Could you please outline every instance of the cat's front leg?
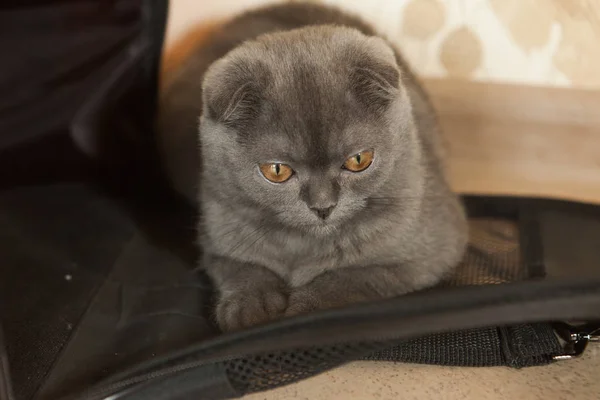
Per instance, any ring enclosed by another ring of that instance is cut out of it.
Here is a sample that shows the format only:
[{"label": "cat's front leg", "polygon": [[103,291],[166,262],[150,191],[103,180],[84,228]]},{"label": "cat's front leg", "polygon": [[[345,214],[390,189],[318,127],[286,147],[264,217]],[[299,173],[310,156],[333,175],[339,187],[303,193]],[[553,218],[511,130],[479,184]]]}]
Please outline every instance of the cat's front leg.
[{"label": "cat's front leg", "polygon": [[207,256],[205,260],[206,264],[206,270],[218,290],[218,294],[215,315],[217,323],[222,331],[233,331],[264,323],[282,316],[287,306],[288,292],[287,286],[277,275],[266,268],[258,265],[243,263],[223,257],[213,256]]},{"label": "cat's front leg", "polygon": [[358,268],[344,268],[326,272],[316,277],[310,282],[297,288],[292,288],[288,302],[288,307],[285,313],[286,317],[319,310],[335,308],[353,304],[374,301],[394,297],[434,285],[442,279],[443,275],[438,271],[434,272],[429,268],[421,268],[417,265],[405,265],[403,266],[378,266]]}]

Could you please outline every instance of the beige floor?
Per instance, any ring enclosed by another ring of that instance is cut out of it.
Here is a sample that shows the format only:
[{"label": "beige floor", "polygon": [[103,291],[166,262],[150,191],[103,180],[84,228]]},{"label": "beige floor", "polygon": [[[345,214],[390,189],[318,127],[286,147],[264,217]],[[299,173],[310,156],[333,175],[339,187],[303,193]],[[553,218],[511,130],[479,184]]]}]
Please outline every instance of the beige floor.
[{"label": "beige floor", "polygon": [[470,399],[493,400],[535,400],[596,400],[600,399],[600,344],[589,345],[586,355],[579,359],[559,362],[548,366],[527,368],[519,370],[507,368],[472,368],[438,367],[378,362],[357,362],[292,385],[267,392],[244,397],[245,400],[280,400],[295,399],[318,400],[367,400],[371,399],[386,400],[434,399],[439,400]]}]

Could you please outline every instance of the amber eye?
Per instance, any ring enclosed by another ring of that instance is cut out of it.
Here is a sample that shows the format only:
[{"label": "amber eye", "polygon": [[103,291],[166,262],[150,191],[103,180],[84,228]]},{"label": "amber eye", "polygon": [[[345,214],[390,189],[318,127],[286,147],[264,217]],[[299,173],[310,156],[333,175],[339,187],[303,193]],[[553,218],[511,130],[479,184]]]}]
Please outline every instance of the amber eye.
[{"label": "amber eye", "polygon": [[261,172],[266,179],[272,182],[277,183],[282,183],[288,180],[293,174],[293,169],[287,165],[279,163],[273,163],[271,164],[261,164],[260,167]]},{"label": "amber eye", "polygon": [[360,172],[365,170],[372,164],[374,156],[374,152],[369,150],[368,151],[364,151],[356,154],[346,160],[343,166],[343,168],[353,172]]}]

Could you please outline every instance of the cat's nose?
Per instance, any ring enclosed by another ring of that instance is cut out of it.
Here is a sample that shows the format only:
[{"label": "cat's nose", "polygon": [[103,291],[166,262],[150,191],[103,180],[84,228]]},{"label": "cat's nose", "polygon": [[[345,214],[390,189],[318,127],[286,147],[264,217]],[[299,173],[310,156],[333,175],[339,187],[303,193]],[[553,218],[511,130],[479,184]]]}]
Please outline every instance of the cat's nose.
[{"label": "cat's nose", "polygon": [[331,207],[321,208],[310,208],[317,216],[323,220],[325,220],[329,217],[335,206],[329,206]]}]

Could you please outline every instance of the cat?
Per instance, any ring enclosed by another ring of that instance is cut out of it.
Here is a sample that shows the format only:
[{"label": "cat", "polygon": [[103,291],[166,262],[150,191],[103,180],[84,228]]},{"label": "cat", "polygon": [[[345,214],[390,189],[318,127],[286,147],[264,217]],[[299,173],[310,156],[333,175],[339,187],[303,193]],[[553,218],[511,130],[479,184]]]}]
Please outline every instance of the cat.
[{"label": "cat", "polygon": [[215,318],[222,331],[234,331],[288,316],[397,296],[438,284],[461,261],[468,241],[465,211],[459,197],[451,191],[444,171],[442,147],[434,111],[418,81],[396,49],[362,20],[335,8],[312,4],[293,3],[268,6],[246,12],[228,22],[180,66],[161,99],[159,121],[160,147],[166,171],[176,189],[201,209],[198,235],[203,254],[201,263],[218,290]]}]

